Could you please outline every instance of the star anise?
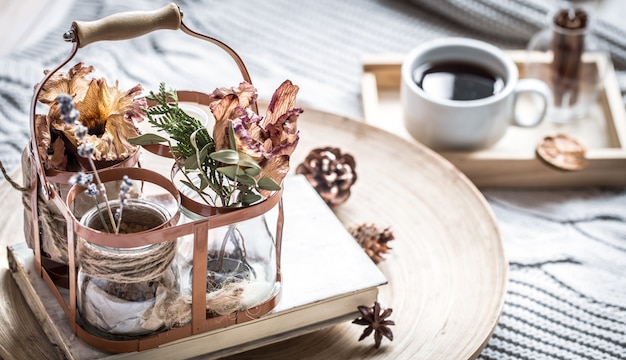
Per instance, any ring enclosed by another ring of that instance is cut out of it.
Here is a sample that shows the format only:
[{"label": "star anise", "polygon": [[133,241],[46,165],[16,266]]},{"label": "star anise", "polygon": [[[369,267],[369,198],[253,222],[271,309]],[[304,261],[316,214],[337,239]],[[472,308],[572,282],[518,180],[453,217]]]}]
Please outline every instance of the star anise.
[{"label": "star anise", "polygon": [[387,317],[390,316],[393,310],[391,308],[385,309],[381,314],[381,308],[379,303],[375,302],[373,307],[369,307],[361,305],[358,309],[362,315],[362,317],[356,319],[351,323],[367,326],[358,340],[360,341],[369,336],[374,331],[375,348],[379,348],[383,337],[384,336],[393,342],[393,334],[389,327],[396,324],[391,320],[386,320]]}]

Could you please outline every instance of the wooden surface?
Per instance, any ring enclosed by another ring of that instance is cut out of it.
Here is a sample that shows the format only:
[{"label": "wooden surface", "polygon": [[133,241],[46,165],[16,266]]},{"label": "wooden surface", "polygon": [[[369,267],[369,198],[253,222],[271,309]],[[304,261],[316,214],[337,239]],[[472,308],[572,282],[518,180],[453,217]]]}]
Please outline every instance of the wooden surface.
[{"label": "wooden surface", "polygon": [[[493,186],[508,187],[546,187],[608,185],[626,185],[626,117],[621,94],[612,66],[609,67],[603,90],[596,104],[592,107],[588,116],[573,124],[561,125],[546,121],[536,128],[522,128],[511,126],[503,138],[491,148],[472,152],[442,152],[441,155],[454,164],[479,187]],[[366,122],[389,130],[407,139],[414,141],[404,126],[402,110],[400,102],[400,70],[403,58],[402,54],[384,54],[370,56],[363,61],[362,97]],[[536,146],[543,137],[557,133],[565,133],[579,139],[587,148],[586,156],[590,165],[584,170],[572,172],[557,170],[538,159],[535,153]],[[525,51],[509,51],[508,54],[520,65],[525,55]]]},{"label": "wooden surface", "polygon": [[[47,342],[47,338],[16,285],[8,269],[6,245],[24,242],[22,210],[20,194],[5,181],[0,184],[0,310],[0,359],[57,359],[61,358],[61,353]],[[20,173],[13,173],[13,178],[19,181],[21,177]]]},{"label": "wooden surface", "polygon": [[[502,308],[508,275],[508,266],[497,226],[488,204],[467,178],[436,154],[418,144],[404,140],[379,129],[354,121],[329,114],[307,109],[300,119],[301,141],[292,161],[292,169],[315,147],[336,146],[356,157],[358,178],[348,202],[334,210],[345,226],[369,223],[391,227],[396,237],[390,244],[393,249],[379,266],[389,281],[378,296],[383,306],[394,308],[391,319],[395,321],[393,342],[384,341],[380,349],[374,349],[372,337],[358,343],[362,327],[348,323],[234,356],[239,359],[308,358],[460,359],[476,357],[485,345],[496,324]],[[5,269],[6,261],[3,254],[1,307],[0,332],[3,358],[32,358],[54,357],[54,349],[50,347]],[[17,206],[19,197],[2,182],[0,189],[3,200],[0,204],[0,218],[3,224],[1,246],[21,240],[21,208]],[[32,333],[27,340],[24,330]]]}]

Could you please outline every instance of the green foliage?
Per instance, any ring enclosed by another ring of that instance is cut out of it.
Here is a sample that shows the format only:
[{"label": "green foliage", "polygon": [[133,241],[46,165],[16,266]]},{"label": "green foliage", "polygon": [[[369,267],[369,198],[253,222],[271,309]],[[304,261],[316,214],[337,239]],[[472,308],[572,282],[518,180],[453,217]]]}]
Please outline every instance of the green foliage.
[{"label": "green foliage", "polygon": [[169,142],[169,140],[165,138],[155,134],[144,134],[134,138],[130,138],[129,141],[131,144],[138,145],[143,146],[141,145],[146,145],[162,143]]},{"label": "green foliage", "polygon": [[[267,177],[256,180],[262,170],[257,161],[246,153],[237,150],[235,136],[232,124],[229,125],[229,140],[231,149],[223,149],[216,151],[214,140],[200,121],[190,116],[180,108],[176,91],[171,89],[167,90],[162,82],[159,88],[159,93],[150,92],[146,99],[156,104],[145,111],[149,122],[152,126],[168,134],[171,140],[155,134],[146,134],[128,140],[134,145],[144,145],[162,143],[169,143],[172,153],[184,171],[185,179],[180,182],[199,194],[209,205],[233,207],[242,206],[249,206],[263,199],[258,193],[258,189],[274,191],[280,190],[280,186],[273,180]],[[191,179],[195,176],[196,180]]]},{"label": "green foliage", "polygon": [[[175,141],[172,151],[175,156],[185,159],[191,156],[196,152],[196,148],[202,148],[209,145],[208,151],[211,152],[215,150],[213,139],[201,122],[183,111],[179,106],[177,94],[175,90],[166,90],[164,83],[161,82],[158,95],[151,91],[147,100],[157,103],[146,111],[149,122],[156,128],[165,132]],[[193,137],[193,141],[189,140]]]}]

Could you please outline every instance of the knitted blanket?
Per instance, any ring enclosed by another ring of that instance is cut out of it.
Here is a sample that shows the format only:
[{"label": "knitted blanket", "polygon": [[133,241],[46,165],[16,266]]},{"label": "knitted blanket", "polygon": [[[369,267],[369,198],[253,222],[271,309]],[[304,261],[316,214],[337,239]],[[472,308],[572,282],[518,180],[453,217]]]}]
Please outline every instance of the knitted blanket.
[{"label": "knitted blanket", "polygon": [[[297,1],[275,0],[253,2],[180,0],[186,24],[196,31],[216,37],[236,49],[246,63],[260,94],[270,94],[287,77],[300,86],[299,101],[304,105],[354,118],[362,118],[360,95],[361,56],[374,53],[404,53],[424,41],[443,36],[464,36],[485,40],[504,48],[523,48],[533,34],[545,25],[550,5],[540,0],[373,0],[351,1],[314,0]],[[626,265],[626,188],[589,188],[574,190],[514,190],[482,189],[497,217],[510,263],[510,279],[503,312],[496,329],[480,359],[626,359]],[[194,41],[186,46],[189,37],[179,32],[160,31],[123,43],[97,43],[82,49],[76,59],[96,67],[96,76],[121,80],[120,88],[127,89],[140,82],[146,89],[156,89],[160,80],[174,88],[211,92],[215,87],[236,85],[241,79],[234,64],[218,50]],[[43,69],[49,69],[66,57],[71,47],[60,38],[74,20],[92,20],[125,10],[152,10],[171,1],[165,0],[110,1],[76,0],[59,26],[35,44],[0,58],[0,159],[8,169],[16,167],[30,134],[28,115],[33,85],[42,79]],[[598,20],[593,32],[609,44],[620,81],[626,69],[626,32]]]}]

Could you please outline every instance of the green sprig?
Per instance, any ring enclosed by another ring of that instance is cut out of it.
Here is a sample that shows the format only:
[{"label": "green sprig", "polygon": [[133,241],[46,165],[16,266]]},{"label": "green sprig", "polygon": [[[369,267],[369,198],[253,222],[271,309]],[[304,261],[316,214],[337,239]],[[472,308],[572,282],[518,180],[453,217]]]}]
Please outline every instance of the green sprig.
[{"label": "green sprig", "polygon": [[[187,114],[180,108],[176,91],[171,89],[167,90],[162,82],[157,95],[152,91],[146,99],[156,104],[145,111],[149,122],[152,126],[168,134],[171,140],[155,134],[146,134],[128,140],[134,145],[145,145],[161,143],[168,143],[172,153],[183,170],[186,179],[181,182],[193,190],[210,205],[231,207],[252,205],[263,198],[258,194],[258,189],[275,191],[280,190],[280,185],[271,179],[266,177],[256,180],[262,169],[255,159],[237,149],[233,126],[229,124],[229,133],[230,149],[215,150],[215,142],[204,125],[198,120]],[[196,175],[199,181],[192,181],[190,174]],[[208,192],[207,188],[211,189],[214,194]]]}]

